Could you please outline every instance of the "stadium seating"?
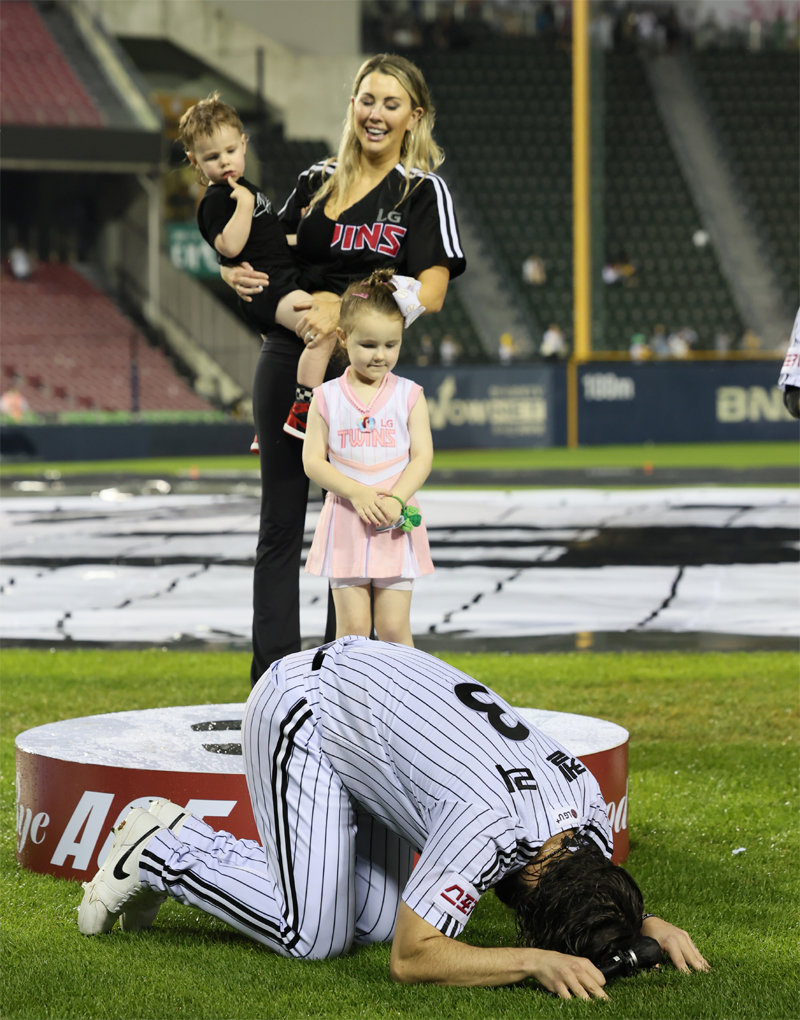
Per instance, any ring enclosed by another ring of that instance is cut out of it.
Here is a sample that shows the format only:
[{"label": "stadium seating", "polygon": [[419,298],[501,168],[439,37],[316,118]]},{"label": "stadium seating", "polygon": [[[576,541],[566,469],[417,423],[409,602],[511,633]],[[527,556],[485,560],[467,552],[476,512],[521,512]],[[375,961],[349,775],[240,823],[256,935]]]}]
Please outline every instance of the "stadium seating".
[{"label": "stadium seating", "polygon": [[800,303],[800,198],[798,188],[800,177],[800,132],[798,98],[800,94],[800,64],[794,51],[753,53],[731,50],[706,50],[692,54],[693,66],[711,110],[729,162],[752,216],[753,224],[762,241],[765,253],[776,273],[787,304],[794,310]]},{"label": "stadium seating", "polygon": [[276,208],[280,209],[295,186],[298,176],[303,170],[317,162],[330,156],[329,147],[324,140],[287,140],[280,129],[276,128],[265,140],[255,136],[257,143],[256,147],[262,154],[263,186]]},{"label": "stadium seating", "polygon": [[3,86],[0,102],[0,123],[7,125],[93,127],[103,127],[104,119],[90,96],[63,55],[36,8],[25,0],[0,4],[0,52]]},{"label": "stadium seating", "polygon": [[2,386],[6,388],[15,383],[33,412],[46,415],[78,410],[131,411],[131,368],[134,357],[138,367],[139,410],[211,411],[209,404],[194,393],[161,350],[152,346],[134,323],[124,317],[112,301],[70,266],[61,264],[39,264],[32,279],[21,282],[4,273],[0,279],[0,328],[2,332]]},{"label": "stadium seating", "polygon": [[737,337],[742,333],[742,325],[712,246],[695,246],[692,235],[703,224],[659,117],[640,58],[631,54],[608,54],[605,63],[606,130],[605,134],[604,247],[608,258],[624,251],[637,269],[634,286],[604,287],[607,347],[625,349],[633,332],[641,331],[648,337],[659,322],[670,332],[688,326],[699,334],[698,347],[711,348],[718,329]]},{"label": "stadium seating", "polygon": [[[444,171],[471,208],[498,259],[508,287],[524,300],[535,332],[556,321],[569,331],[573,318],[572,257],[571,67],[569,54],[528,38],[491,37],[466,52],[416,50],[410,53],[429,79],[437,109],[437,136],[449,156]],[[711,247],[695,248],[691,237],[701,222],[661,122],[639,57],[634,54],[612,53],[596,56],[594,123],[603,124],[602,149],[595,137],[593,172],[597,203],[592,228],[597,275],[594,284],[593,340],[596,349],[626,350],[633,332],[649,334],[658,322],[670,331],[690,325],[700,336],[699,346],[710,347],[719,327],[739,336],[742,327]],[[599,281],[600,263],[623,252],[637,268],[634,285],[603,288]],[[521,281],[521,263],[531,252],[543,257],[548,280],[543,286],[527,287]]]}]

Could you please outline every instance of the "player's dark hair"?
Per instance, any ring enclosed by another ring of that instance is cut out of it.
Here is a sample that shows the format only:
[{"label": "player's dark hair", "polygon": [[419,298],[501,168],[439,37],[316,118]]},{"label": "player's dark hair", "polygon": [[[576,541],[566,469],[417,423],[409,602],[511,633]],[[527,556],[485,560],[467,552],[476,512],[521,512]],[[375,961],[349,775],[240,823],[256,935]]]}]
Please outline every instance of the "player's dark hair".
[{"label": "player's dark hair", "polygon": [[639,887],[629,873],[609,861],[594,842],[586,838],[577,849],[554,857],[543,866],[534,885],[521,871],[503,879],[494,889],[498,897],[514,910],[518,936],[521,945],[586,957],[598,965],[608,960],[614,953],[632,947],[641,933],[643,898]]},{"label": "player's dark hair", "polygon": [[395,285],[392,281],[395,271],[389,267],[374,270],[368,278],[349,285],[342,298],[339,320],[339,327],[345,335],[350,333],[358,316],[365,308],[386,315],[403,319],[403,315],[394,298]]}]

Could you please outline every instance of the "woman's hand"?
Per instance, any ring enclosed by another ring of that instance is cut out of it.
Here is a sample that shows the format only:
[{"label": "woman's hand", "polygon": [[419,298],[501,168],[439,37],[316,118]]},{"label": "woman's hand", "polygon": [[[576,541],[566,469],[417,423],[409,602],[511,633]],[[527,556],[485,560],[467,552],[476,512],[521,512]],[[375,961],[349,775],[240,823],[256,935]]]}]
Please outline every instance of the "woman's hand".
[{"label": "woman's hand", "polygon": [[308,302],[298,303],[293,306],[295,310],[306,312],[300,318],[295,329],[296,335],[306,343],[315,340],[320,337],[332,335],[338,326],[341,303],[341,297],[329,292],[318,292]]},{"label": "woman's hand", "polygon": [[243,262],[235,266],[220,266],[220,273],[223,280],[234,290],[241,299],[247,302],[252,301],[252,296],[263,291],[264,287],[269,286],[269,274],[254,270],[249,262]]}]

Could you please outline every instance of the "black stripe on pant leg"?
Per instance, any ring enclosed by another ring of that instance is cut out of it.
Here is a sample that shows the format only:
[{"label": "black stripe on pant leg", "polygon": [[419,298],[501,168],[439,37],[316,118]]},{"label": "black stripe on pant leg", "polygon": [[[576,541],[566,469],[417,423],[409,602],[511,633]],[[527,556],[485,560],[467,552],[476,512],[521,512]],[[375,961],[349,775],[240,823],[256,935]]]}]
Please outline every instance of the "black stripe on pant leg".
[{"label": "black stripe on pant leg", "polygon": [[[140,865],[141,870],[160,875],[165,884],[173,881],[177,881],[194,890],[199,897],[218,907],[237,919],[242,926],[260,934],[281,946],[285,944],[281,926],[257,913],[244,902],[221,889],[218,885],[207,881],[194,874],[167,868],[163,861],[145,849],[142,854]],[[158,868],[148,865],[147,856],[158,863]]]},{"label": "black stripe on pant leg", "polygon": [[300,699],[291,709],[280,725],[280,736],[273,754],[272,778],[273,815],[276,826],[276,844],[279,862],[279,874],[277,878],[282,888],[286,905],[285,916],[288,925],[296,934],[286,948],[292,948],[299,938],[299,913],[292,859],[291,842],[291,830],[288,812],[287,789],[289,764],[294,747],[294,738],[297,731],[313,716],[305,699]]}]

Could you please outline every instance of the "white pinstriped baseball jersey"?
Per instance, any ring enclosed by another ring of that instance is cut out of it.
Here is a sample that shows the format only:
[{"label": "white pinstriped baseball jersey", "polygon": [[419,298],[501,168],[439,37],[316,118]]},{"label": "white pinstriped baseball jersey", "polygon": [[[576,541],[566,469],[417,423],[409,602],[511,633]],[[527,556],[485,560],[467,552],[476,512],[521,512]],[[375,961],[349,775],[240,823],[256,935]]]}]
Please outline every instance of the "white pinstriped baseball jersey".
[{"label": "white pinstriped baseball jersey", "polygon": [[792,328],[789,345],[782,364],[778,386],[784,390],[787,385],[794,386],[800,386],[800,309],[798,309]]},{"label": "white pinstriped baseball jersey", "polygon": [[[527,863],[551,834],[581,828],[610,857],[613,843],[604,801],[595,778],[565,748],[524,721],[506,702],[465,674],[420,650],[347,636],[322,649],[296,653],[274,664],[253,690],[243,718],[243,750],[254,815],[266,851],[263,867],[221,869],[220,861],[193,860],[179,840],[210,838],[202,823],[153,839],[142,856],[142,872],[153,886],[207,910],[285,954],[318,958],[342,953],[353,943],[390,939],[400,899],[444,934],[455,936],[463,929],[479,896],[503,876]],[[232,841],[223,854],[227,867],[238,841]],[[422,853],[412,872],[412,849]]]}]

